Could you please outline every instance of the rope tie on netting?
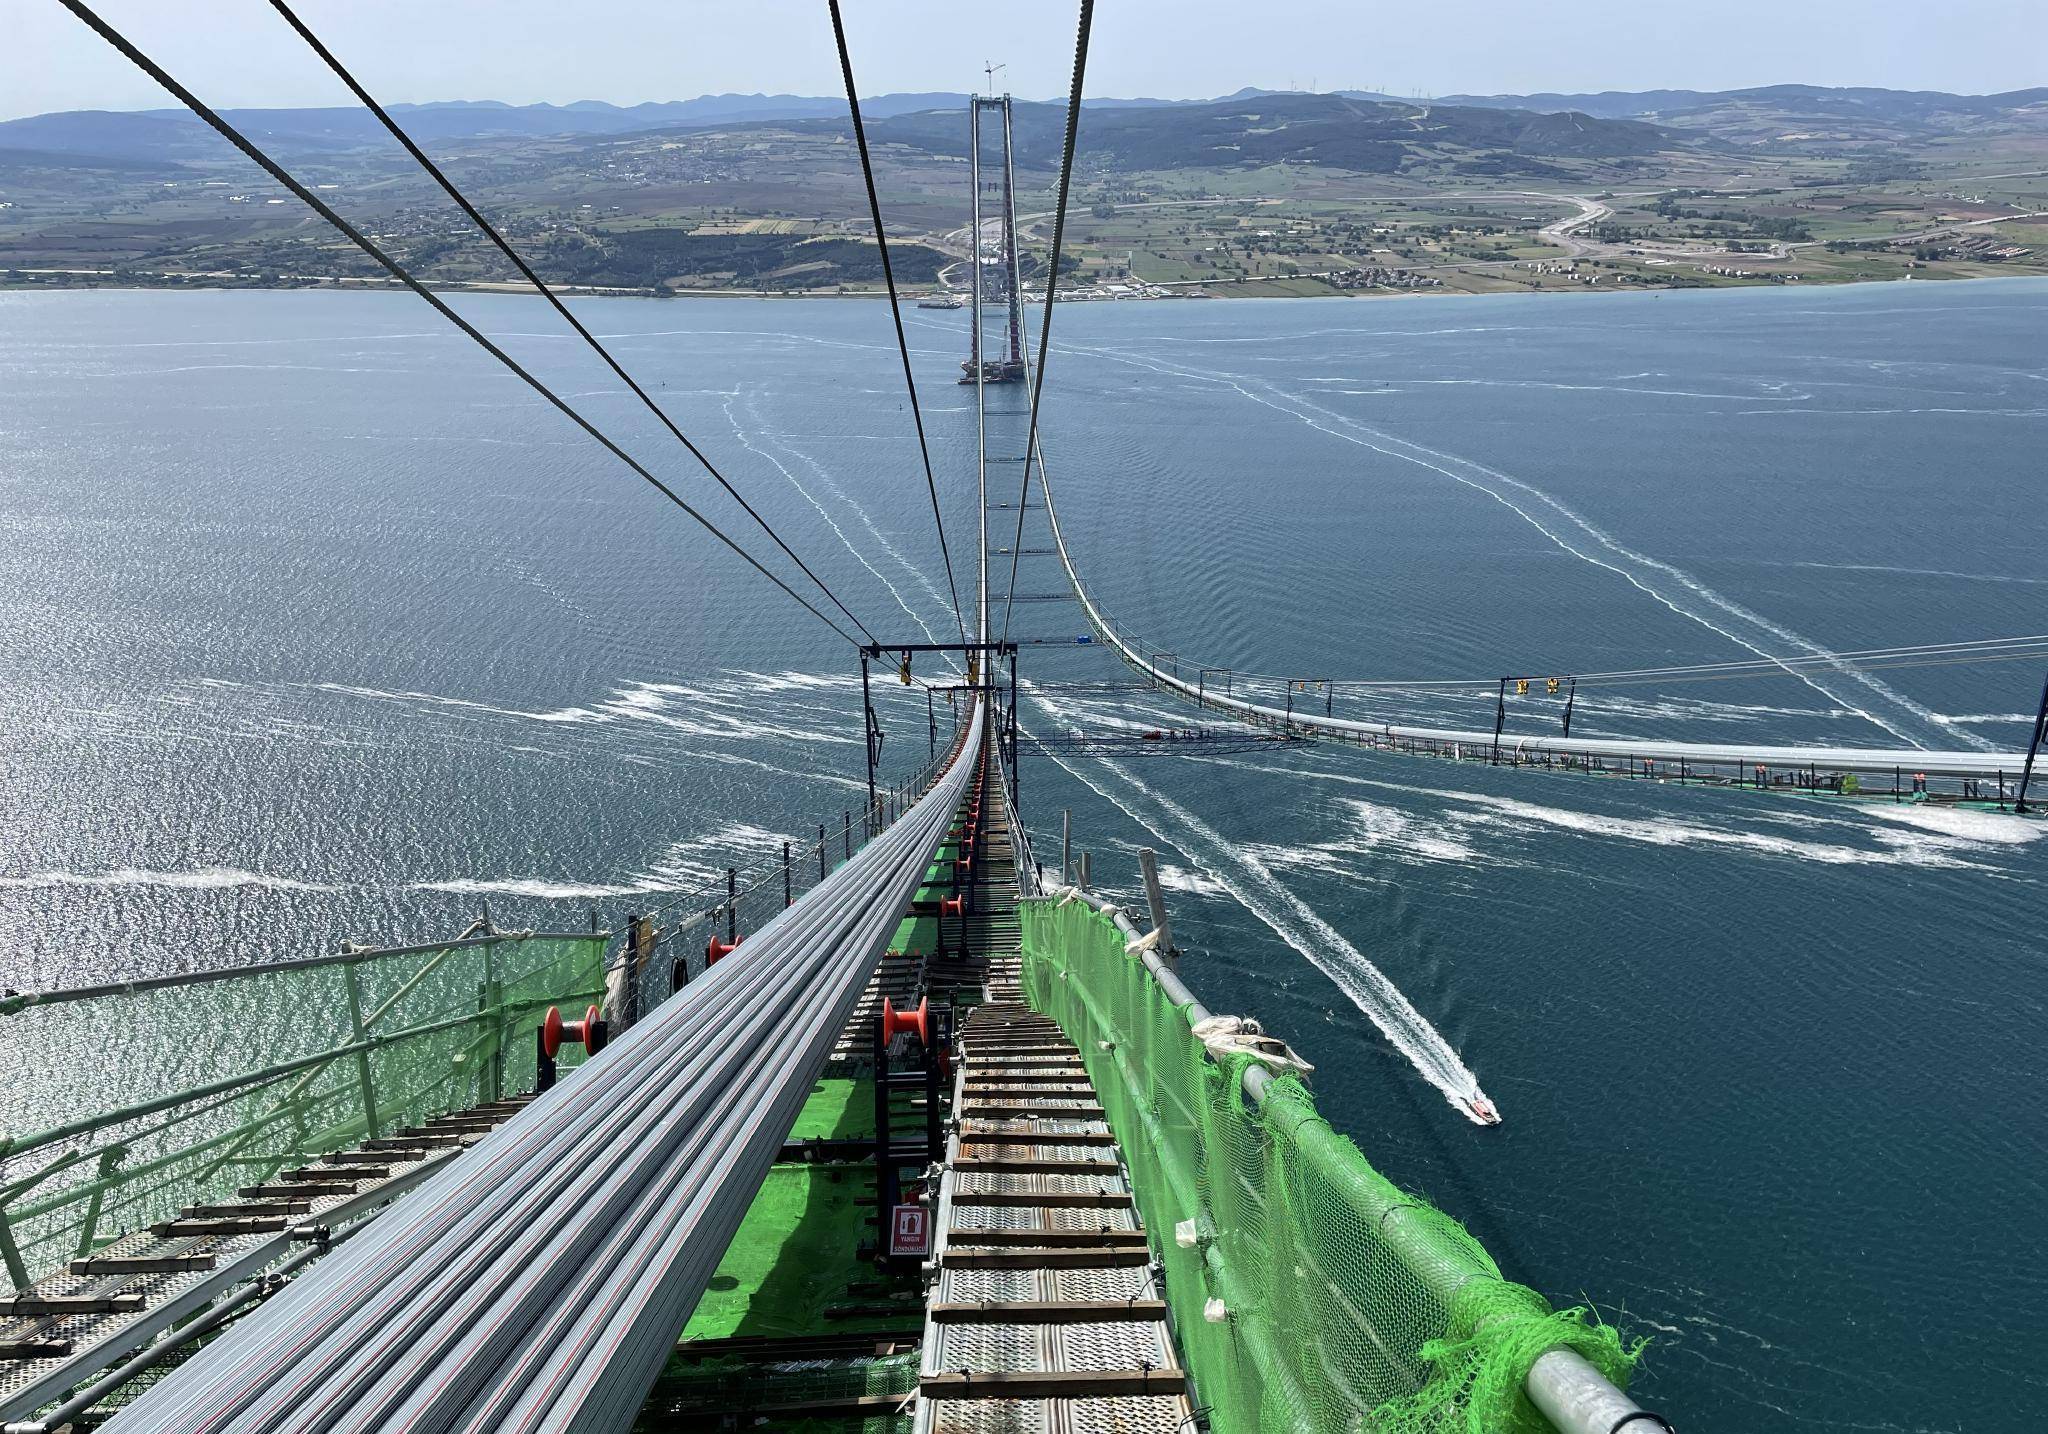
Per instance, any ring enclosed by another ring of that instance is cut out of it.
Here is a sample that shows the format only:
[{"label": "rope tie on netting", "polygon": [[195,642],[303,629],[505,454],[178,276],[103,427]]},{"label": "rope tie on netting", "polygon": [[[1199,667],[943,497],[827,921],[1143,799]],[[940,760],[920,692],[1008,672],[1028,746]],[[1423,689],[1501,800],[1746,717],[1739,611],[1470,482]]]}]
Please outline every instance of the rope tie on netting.
[{"label": "rope tie on netting", "polygon": [[1625,1388],[1647,1339],[1624,1347],[1618,1332],[1583,1306],[1554,1311],[1536,1291],[1503,1279],[1474,1278],[1461,1287],[1453,1297],[1445,1335],[1422,1344],[1418,1357],[1432,1369],[1427,1381],[1418,1391],[1383,1404],[1373,1415],[1373,1428],[1383,1434],[1443,1434],[1454,1429],[1469,1434],[1549,1434],[1551,1426],[1523,1392],[1530,1368],[1547,1351],[1562,1347],[1580,1354],[1618,1388]]},{"label": "rope tie on netting", "polygon": [[1294,1053],[1284,1041],[1267,1034],[1255,1019],[1233,1016],[1212,1016],[1193,1024],[1192,1033],[1218,1063],[1228,1065],[1233,1058],[1248,1058],[1279,1074],[1307,1075],[1314,1067]]},{"label": "rope tie on netting", "polygon": [[1145,952],[1155,950],[1160,942],[1162,932],[1158,928],[1125,942],[1125,956],[1130,957],[1141,957]]}]

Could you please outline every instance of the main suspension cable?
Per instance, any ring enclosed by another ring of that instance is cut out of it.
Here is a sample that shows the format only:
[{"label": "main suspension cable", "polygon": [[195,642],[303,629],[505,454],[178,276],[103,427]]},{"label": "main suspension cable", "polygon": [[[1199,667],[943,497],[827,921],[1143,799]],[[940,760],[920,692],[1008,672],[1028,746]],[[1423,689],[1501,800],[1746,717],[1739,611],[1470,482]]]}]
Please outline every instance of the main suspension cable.
[{"label": "main suspension cable", "polygon": [[900,302],[884,230],[877,189],[840,8],[839,0],[829,0],[828,6],[844,82],[901,361],[947,579],[962,645],[968,641],[939,501],[900,308]]},{"label": "main suspension cable", "polygon": [[763,564],[455,310],[131,42],[81,0],[59,0],[68,10],[293,194],[556,408],[743,560],[854,647],[859,641]]},{"label": "main suspension cable", "polygon": [[[1048,274],[1030,406],[1030,420],[1022,472],[1016,532],[1012,545],[1012,562],[1002,630],[1003,640],[1007,641],[1014,604],[1023,529],[1033,458],[1038,452],[1038,430],[1051,327],[1058,279],[1092,21],[1093,0],[1081,0]],[[979,234],[975,238],[975,278],[979,282]]]}]

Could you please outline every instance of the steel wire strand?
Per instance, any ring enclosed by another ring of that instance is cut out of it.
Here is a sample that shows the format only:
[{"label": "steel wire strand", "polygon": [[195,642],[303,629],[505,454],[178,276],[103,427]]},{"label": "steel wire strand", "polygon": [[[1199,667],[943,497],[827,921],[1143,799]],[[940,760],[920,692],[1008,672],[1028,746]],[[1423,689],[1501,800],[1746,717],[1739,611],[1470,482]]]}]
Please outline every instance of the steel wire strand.
[{"label": "steel wire strand", "polygon": [[[625,1326],[604,1313],[643,1284],[632,1271],[667,1267],[679,1251],[660,1248],[675,1226],[671,1221],[652,1219],[624,1221],[624,1230],[643,1232],[629,1245],[630,1260],[590,1262],[577,1288],[567,1293],[550,1318],[556,1326],[579,1310],[578,1360],[565,1365],[556,1353],[554,1368],[576,1375],[569,1387],[554,1379],[512,1380],[500,1385],[506,1396],[524,1387],[521,1407],[506,1417],[502,1398],[495,1409],[482,1410],[467,1428],[566,1428],[602,1373],[609,1388],[625,1391],[640,1382],[621,1378],[615,1367]],[[820,1060],[859,996],[858,980],[823,983],[829,1010],[824,1019],[809,1022],[810,1045],[797,1064]],[[857,950],[867,943],[885,941],[898,913],[891,898],[876,892],[848,916],[849,949]],[[733,1200],[742,1184],[750,1194],[774,1153],[764,1145],[757,1150],[760,1170],[747,1170],[724,1182],[712,1182],[693,1169],[692,1200]],[[751,1115],[746,1126],[786,1130],[795,1113],[795,1103],[776,1111]],[[665,1352],[666,1336],[688,1311],[676,1308],[671,1319],[659,1321],[664,1336],[643,1373],[651,1381]],[[650,1217],[675,1202],[655,1191],[639,1198]],[[788,1063],[783,1052],[763,1051],[759,1060],[769,1069]],[[926,815],[932,841],[949,812],[942,809]],[[783,1100],[800,1103],[801,1089],[788,1087]],[[720,1143],[718,1149],[738,1151],[739,1141]],[[556,1411],[543,1420],[535,1416],[543,1406]],[[639,1402],[636,1396],[624,1411],[628,1418]],[[533,1338],[552,1347],[546,1331]],[[799,989],[816,990],[816,983],[806,981]],[[600,1408],[596,1427],[606,1427]]]},{"label": "steel wire strand", "polygon": [[[566,1167],[556,1170],[527,1158],[565,1128],[579,1128],[599,1151],[626,1150],[625,1130],[613,1123],[598,1098],[610,1095],[610,1113],[633,1115],[632,1089],[624,1084],[593,1093],[580,1081],[557,1088],[575,1092],[533,1112],[518,1140],[489,1142],[472,1153],[486,1166],[490,1184],[483,1200],[448,1199],[440,1189],[419,1192],[422,1203],[405,1211],[416,1232],[390,1263],[398,1266],[395,1276],[371,1267],[372,1247],[358,1246],[351,1259],[332,1261],[320,1273],[322,1281],[335,1287],[327,1304],[339,1313],[322,1318],[291,1307],[291,1296],[275,1301],[245,1324],[271,1326],[272,1338],[262,1359],[226,1365],[208,1388],[195,1390],[193,1402],[216,1417],[251,1416],[260,1420],[292,1408],[304,1390],[307,1373],[318,1375],[340,1358],[349,1357],[359,1378],[379,1374],[389,1361],[370,1366],[362,1342],[350,1339],[344,1354],[329,1354],[323,1366],[314,1366],[315,1352],[346,1339],[350,1317],[372,1295],[398,1300],[418,1297],[425,1281],[437,1276],[456,1278],[469,1272],[423,1258],[437,1239],[453,1235],[467,1255],[496,1255],[483,1243],[495,1227],[511,1239],[519,1227],[501,1220],[504,1211],[560,1192],[550,1178],[569,1179]],[[267,1388],[289,1401],[269,1410],[247,1408]],[[302,1382],[282,1391],[275,1384],[296,1361]],[[706,1012],[707,1017],[732,1014],[742,993],[734,992],[722,1007]],[[177,1407],[152,1403],[152,1420],[167,1420]],[[381,1307],[372,1312],[373,1326],[385,1324],[389,1315]],[[245,1393],[230,1401],[226,1391],[239,1384]],[[669,1032],[673,1040],[687,1042],[692,1032]],[[241,1427],[270,1428],[269,1422],[258,1422]],[[166,1380],[166,1397],[179,1388]]]},{"label": "steel wire strand", "polygon": [[[515,1239],[485,1259],[453,1232],[436,1242],[437,1251],[454,1245],[466,1268],[456,1271],[462,1303],[437,1309],[410,1329],[389,1328],[371,1312],[359,1318],[387,1353],[385,1367],[400,1359],[414,1377],[343,1385],[353,1398],[339,1414],[341,1428],[443,1427],[419,1401],[458,1398],[501,1372],[491,1348],[513,1338],[531,1319],[531,1301],[560,1286],[575,1261],[593,1257],[595,1239],[622,1219],[634,1186],[621,1178],[659,1151],[664,1161],[693,1158],[715,1148],[716,1127],[693,1119],[697,1108],[654,1098],[667,1089],[728,1088],[742,1076],[751,1047],[714,1041],[716,1011],[705,1012],[706,1031],[694,1032],[665,1059],[643,1058],[631,1084],[623,1087],[616,1107],[622,1124],[606,1146],[609,1158],[592,1161],[554,1189],[536,1215],[514,1223]],[[766,974],[738,989],[743,1003],[725,1008],[728,1019],[749,1009],[765,1010],[777,986]],[[361,1346],[346,1347],[351,1372],[362,1365]],[[784,973],[793,981],[811,973],[806,967]],[[556,1212],[574,1211],[575,1219],[564,1221]]]},{"label": "steel wire strand", "polygon": [[1823,747],[1771,744],[1686,742],[1633,738],[1557,738],[1509,733],[1497,737],[1491,730],[1438,728],[1380,720],[1331,718],[1256,704],[1176,677],[1154,666],[1113,626],[1083,585],[1067,545],[1041,455],[1041,488],[1057,553],[1088,621],[1126,665],[1147,676],[1155,688],[1257,725],[1322,733],[1337,739],[1370,743],[1403,740],[1462,745],[1477,754],[1500,748],[1516,753],[1544,753],[1582,758],[1678,761],[1725,765],[1803,766],[1818,763],[1836,769],[1881,773],[1899,768],[1973,778],[2001,777],[2017,770],[2023,755],[2015,752],[1940,752],[1917,748]]},{"label": "steel wire strand", "polygon": [[[938,832],[938,824],[950,813],[950,809],[928,809],[924,818],[924,828],[935,843]],[[360,1356],[360,1344],[349,1344],[348,1349],[355,1356]],[[822,910],[818,920],[829,920],[829,909]],[[379,1317],[382,1311],[373,1311],[373,1317]],[[903,838],[903,842],[909,842],[910,838]],[[912,878],[919,873],[911,873]],[[887,936],[887,932],[883,932],[883,936]]]},{"label": "steel wire strand", "polygon": [[[608,1127],[592,1127],[589,1122],[603,1114],[587,1099],[569,1103],[569,1112],[564,1115],[561,1106],[535,1116],[538,1124],[558,1117],[563,1121],[572,1121],[586,1131],[599,1149],[622,1149],[617,1137],[625,1136],[625,1130]],[[478,1229],[456,1229],[467,1241],[477,1233],[487,1233],[498,1216],[498,1211],[484,1207],[477,1207],[471,1216],[471,1224]],[[492,1194],[492,1204],[501,1206],[528,1197],[529,1192],[524,1188],[515,1188],[510,1179],[497,1183]],[[711,1018],[718,1018],[732,1014],[730,1009],[746,992],[731,992],[727,1001],[704,1013]],[[513,1157],[506,1162],[506,1167],[512,1176],[518,1175],[518,1155],[523,1152],[513,1148],[512,1151],[494,1151],[494,1153],[507,1153]],[[629,1104],[634,1093],[624,1086],[618,1086],[614,1095],[618,1104]],[[538,1141],[544,1141],[556,1132],[546,1125],[538,1125],[531,1135]],[[414,1289],[399,1292],[392,1282],[385,1282],[382,1289],[387,1293],[400,1293],[404,1295],[414,1295]],[[535,1179],[544,1181],[551,1172],[546,1168],[535,1168]],[[688,1041],[691,1032],[676,1032],[676,1039]],[[352,1346],[355,1352],[360,1353],[360,1346]],[[343,1266],[334,1266],[338,1271]],[[374,1284],[369,1289],[377,1289]]]},{"label": "steel wire strand", "polygon": [[[581,1167],[532,1163],[522,1147],[496,1151],[498,1169],[480,1202],[451,1199],[421,1216],[435,1218],[404,1251],[396,1272],[362,1271],[328,1305],[339,1312],[308,1338],[303,1318],[287,1326],[300,1337],[265,1375],[266,1384],[296,1361],[303,1384],[282,1391],[273,1408],[256,1410],[257,1428],[326,1427],[318,1423],[273,1425],[273,1417],[319,1412],[300,1397],[309,1373],[317,1377],[345,1367],[359,1378],[387,1370],[402,1352],[416,1369],[423,1345],[417,1342],[450,1295],[473,1289],[478,1271],[518,1254],[530,1257],[536,1224],[510,1218],[514,1212],[559,1208],[614,1171],[655,1132],[680,1117],[641,1097],[667,1073],[692,1090],[720,1075],[717,1061],[739,1059],[731,1050],[719,1055],[712,1036],[773,984],[774,972],[757,968],[754,981],[698,982],[697,993],[706,1005],[697,1028],[666,1027],[666,1043],[639,1058],[629,1077],[598,1090],[574,1081],[575,1096],[557,1103],[533,1137],[539,1147],[573,1129],[602,1157]],[[822,903],[808,910],[799,930],[806,938],[821,934],[831,921],[830,907]],[[411,1321],[394,1322],[391,1310],[425,1306]]]},{"label": "steel wire strand", "polygon": [[[666,1318],[641,1322],[641,1327],[658,1333],[660,1340],[643,1346],[637,1379],[610,1379],[617,1362],[609,1357],[585,1361],[576,1388],[563,1398],[587,1398],[598,1386],[597,1372],[605,1370],[611,1407],[599,1406],[597,1422],[579,1418],[576,1427],[605,1427],[630,1420],[640,1401],[637,1397],[626,1400],[636,1383],[643,1392],[666,1357],[669,1333],[687,1314],[686,1304],[671,1304]],[[850,949],[859,950],[884,946],[898,918],[902,902],[922,879],[922,871],[913,868],[899,874],[895,889],[877,893],[860,915]],[[838,1032],[858,1003],[861,987],[858,969],[855,980],[843,984],[825,1020],[812,1024],[808,1059],[813,1070],[824,1061]],[[910,840],[912,851],[929,851],[936,846],[949,822],[954,805],[945,803],[926,813],[924,831]],[[650,1240],[666,1240],[667,1250],[652,1250],[651,1258],[662,1261],[680,1255],[681,1239],[676,1226],[656,1222],[649,1226]],[[784,1105],[767,1124],[786,1132],[807,1092],[802,1086],[785,1086]],[[758,1184],[758,1178],[729,1180],[710,1198],[742,1203],[730,1218],[735,1225],[744,1211],[743,1193]],[[715,1263],[718,1252],[699,1244],[698,1258]],[[963,769],[954,802],[972,768],[971,754]],[[763,1171],[773,1152],[764,1145],[757,1157]],[[558,1417],[548,1427],[570,1427]],[[708,1279],[709,1264],[701,1273]],[[615,1324],[611,1338],[617,1340]]]},{"label": "steel wire strand", "polygon": [[954,612],[962,645],[967,639],[918,396],[914,380],[900,304],[880,208],[876,182],[859,102],[851,59],[838,0],[829,0],[828,6],[843,78],[903,371]]},{"label": "steel wire strand", "polygon": [[[642,1320],[623,1321],[605,1311],[626,1309],[661,1292],[645,1278],[634,1279],[632,1272],[672,1268],[681,1255],[683,1223],[656,1218],[673,1202],[648,1199],[646,1220],[627,1222],[626,1231],[633,1234],[629,1256],[607,1275],[603,1263],[594,1263],[558,1312],[577,1317],[568,1343],[579,1354],[566,1368],[567,1381],[506,1385],[520,1400],[509,1421],[513,1428],[607,1427],[600,1381],[622,1398],[628,1390],[643,1392],[657,1374],[673,1330],[689,1312],[671,1303],[669,1315],[654,1322],[663,1331],[659,1343],[633,1351],[641,1366],[632,1375],[618,1368],[629,1333],[642,1327]],[[725,1125],[740,1128],[717,1146],[728,1175],[719,1181],[692,1170],[692,1202],[713,1205],[752,1196],[776,1151],[761,1135],[772,1130],[778,1143],[809,1089],[790,1085],[775,1106],[731,1115]],[[857,979],[820,983],[808,1007],[818,1013],[808,1022],[809,1040],[793,1065],[810,1069],[822,1061],[859,998],[862,981]],[[897,917],[887,902],[873,901],[854,915],[845,940],[851,951],[886,938]],[[756,1058],[759,1079],[792,1062],[783,1050],[763,1049]],[[595,1418],[585,1419],[585,1404],[599,1395]],[[467,1426],[479,1430],[501,1427],[495,1419]],[[713,1261],[719,1252],[700,1250]]]},{"label": "steel wire strand", "polygon": [[[1524,667],[1523,672],[1545,672],[1575,680],[1583,686],[1614,686],[1758,676],[1799,675],[1803,670],[1847,667],[1863,671],[1898,665],[1922,665],[1905,659],[1920,659],[1960,662],[2004,660],[2048,654],[2048,634],[1838,651],[1647,668],[1575,673],[1568,668]],[[1490,694],[1501,678],[1497,676],[1421,679],[1310,678],[1306,680],[1329,683],[1341,690],[1462,691],[1479,688]],[[1249,670],[1227,669],[1238,682],[1281,683],[1304,680],[1302,673],[1291,676]]]},{"label": "steel wire strand", "polygon": [[[464,1328],[439,1330],[442,1337],[461,1341],[436,1359],[443,1368],[499,1367],[485,1355],[484,1339],[498,1339],[505,1329],[523,1351],[520,1369],[511,1369],[482,1397],[501,1399],[527,1381],[537,1354],[560,1359],[551,1336],[572,1313],[587,1307],[593,1278],[610,1269],[632,1282],[634,1269],[618,1262],[636,1246],[620,1242],[671,1201],[678,1184],[695,1177],[697,1190],[708,1178],[707,1168],[695,1157],[722,1153],[730,1146],[728,1122],[690,1132],[688,1158],[669,1157],[660,1182],[616,1190],[610,1208],[594,1209],[566,1233],[574,1248],[548,1250],[528,1260],[573,1282],[549,1296],[539,1328],[503,1317],[531,1305],[517,1283],[528,1262],[514,1263],[515,1281],[500,1297],[500,1306]],[[805,948],[814,953],[806,964],[757,989],[756,1006],[788,1015],[793,1001],[822,989],[832,993],[838,985],[818,979],[847,958],[832,954],[846,948],[846,921],[834,910],[822,908],[818,924],[804,933]],[[357,1418],[375,1415],[404,1427],[441,1427],[467,1400],[464,1390],[436,1389],[417,1395],[404,1405],[352,1411]],[[739,1053],[754,1064],[788,1065],[785,1053],[773,1048],[748,1048]],[[719,1075],[721,1085],[745,1089],[750,1075],[764,1075],[750,1066]],[[589,1239],[612,1230],[595,1248]],[[551,1239],[558,1246],[565,1235],[558,1231]],[[495,1416],[485,1427],[503,1427]],[[423,1403],[425,1393],[439,1398]]]},{"label": "steel wire strand", "polygon": [[[283,1294],[147,1397],[148,1429],[314,1430],[363,1428],[401,1410],[400,1428],[453,1428],[618,1428],[629,1422],[689,1301],[701,1290],[753,1190],[780,1142],[908,896],[919,882],[965,787],[984,714],[977,709],[971,730],[913,820],[900,822],[832,875],[824,898],[803,900],[757,932],[744,947],[471,1152],[387,1219],[396,1220]],[[576,1339],[564,1343],[564,1312],[601,1291]],[[534,1404],[542,1394],[571,1401],[554,1414]],[[501,1420],[510,1390],[530,1396]],[[747,1105],[730,1092],[767,1091]],[[395,1309],[428,1309],[394,1320]]]},{"label": "steel wire strand", "polygon": [[[383,1381],[347,1411],[353,1427],[455,1428],[465,1408],[539,1379],[561,1352],[548,1335],[586,1297],[576,1272],[614,1268],[630,1232],[667,1203],[670,1185],[694,1179],[699,1187],[718,1172],[714,1162],[730,1143],[729,1119],[690,1120],[687,1108],[659,1101],[649,1103],[660,1114],[639,1141],[632,1163],[645,1167],[650,1151],[660,1152],[652,1180],[637,1184],[594,1175],[585,1194],[570,1191],[560,1206],[578,1212],[574,1222],[538,1225],[508,1259],[493,1263],[501,1279],[479,1290],[493,1298],[457,1320],[439,1319],[407,1351],[408,1360],[423,1371],[440,1371],[409,1389],[397,1381]],[[829,962],[821,942],[820,954],[808,964],[782,972],[787,979],[757,989],[755,1011],[778,1019],[789,1015],[795,998],[813,987]],[[740,1090],[761,1073],[762,1047],[735,1043],[722,1051],[719,1065],[693,1079]],[[518,1427],[493,1419],[488,1428]]]},{"label": "steel wire strand", "polygon": [[547,401],[750,566],[856,648],[858,641],[722,530],[559,395],[430,290],[423,283],[113,27],[81,0],[59,0],[67,9],[245,155]]}]

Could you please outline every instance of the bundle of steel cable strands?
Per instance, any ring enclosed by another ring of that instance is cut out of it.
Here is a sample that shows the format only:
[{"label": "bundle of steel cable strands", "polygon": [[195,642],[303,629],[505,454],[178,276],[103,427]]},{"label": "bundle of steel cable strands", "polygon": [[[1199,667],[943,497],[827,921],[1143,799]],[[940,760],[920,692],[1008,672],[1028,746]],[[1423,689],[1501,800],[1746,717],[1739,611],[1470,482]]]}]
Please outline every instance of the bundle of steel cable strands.
[{"label": "bundle of steel cable strands", "polygon": [[105,1425],[124,1434],[211,1431],[590,1431],[627,1429],[765,1176],[845,1021],[945,835],[975,767],[985,719],[978,706],[946,771],[910,812],[706,974],[654,1010],[576,1072]]}]

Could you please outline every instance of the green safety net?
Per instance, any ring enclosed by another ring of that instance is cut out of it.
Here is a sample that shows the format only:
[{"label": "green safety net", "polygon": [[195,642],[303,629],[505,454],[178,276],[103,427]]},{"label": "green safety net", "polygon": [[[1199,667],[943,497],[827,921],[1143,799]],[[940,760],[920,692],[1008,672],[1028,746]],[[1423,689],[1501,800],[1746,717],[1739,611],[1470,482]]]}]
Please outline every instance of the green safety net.
[{"label": "green safety net", "polygon": [[1173,1005],[1111,920],[1084,903],[1043,899],[1021,905],[1025,988],[1033,1007],[1057,1020],[1080,1050],[1130,1169],[1136,1201],[1162,1265],[1180,1349],[1199,1400],[1219,1434],[1473,1434],[1549,1430],[1521,1390],[1528,1368],[1543,1351],[1563,1344],[1581,1352],[1618,1385],[1625,1385],[1637,1353],[1581,1308],[1554,1312],[1538,1293],[1509,1281],[1463,1225],[1374,1171],[1351,1140],[1331,1129],[1298,1077],[1276,1076],[1256,1103],[1242,1088],[1244,1056],[1219,1065],[1192,1034],[1187,1008]]},{"label": "green safety net", "polygon": [[[516,936],[353,955],[346,960],[279,964],[168,985],[0,999],[0,1044],[16,1055],[0,1093],[0,1277],[19,1285],[136,1229],[226,1196],[326,1152],[534,1086],[536,1027],[551,1004],[573,1019],[602,997],[606,936]],[[574,1065],[581,1047],[566,1047],[560,1064]]]}]

